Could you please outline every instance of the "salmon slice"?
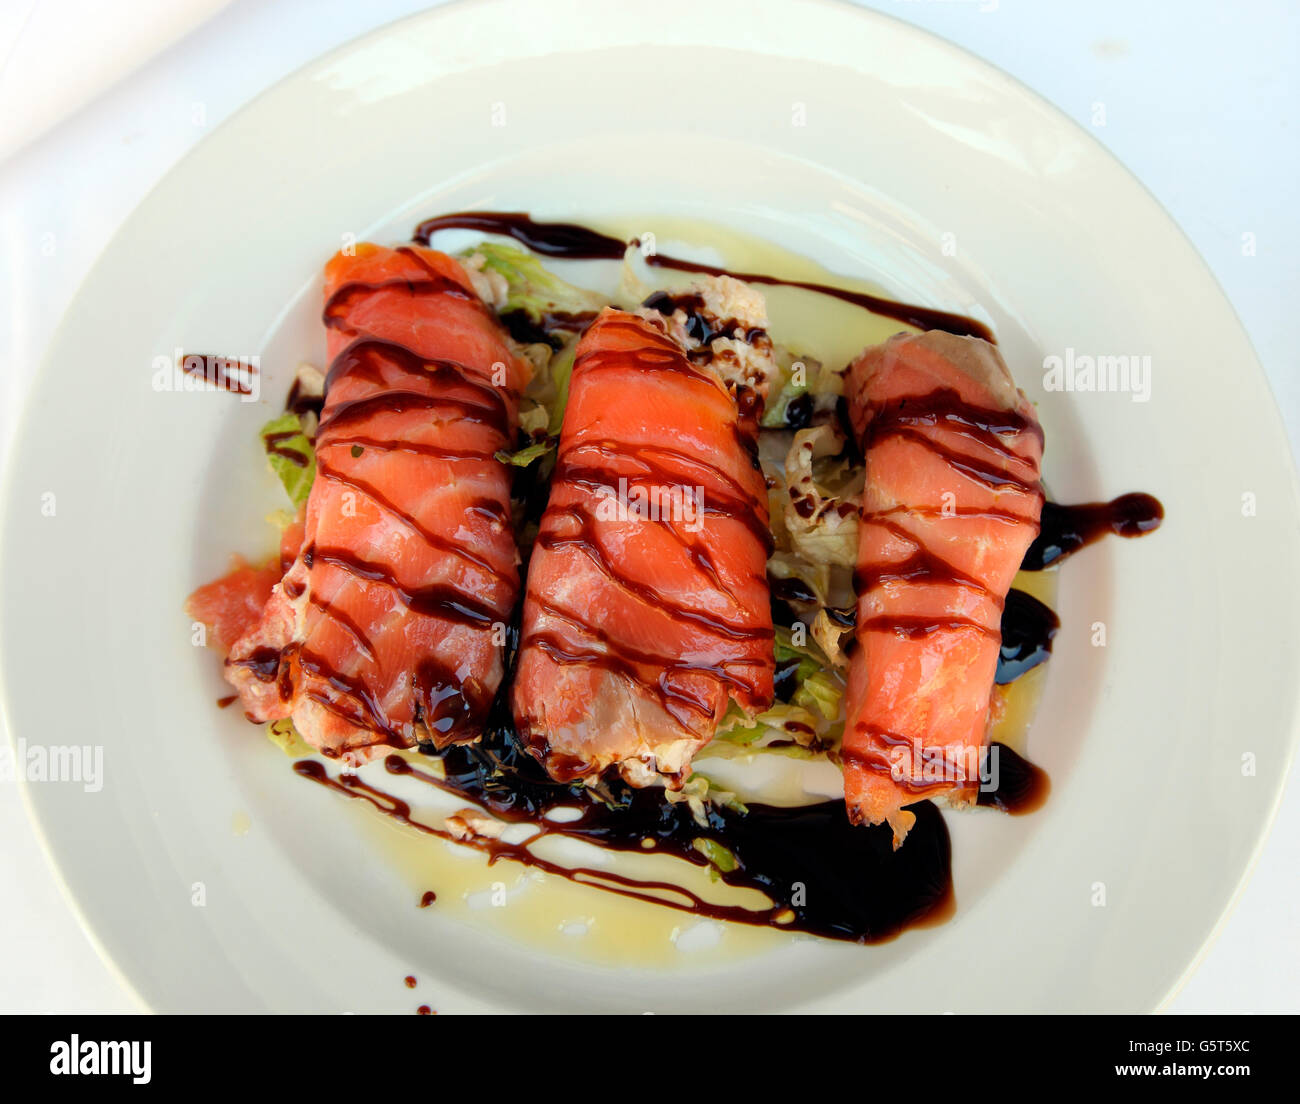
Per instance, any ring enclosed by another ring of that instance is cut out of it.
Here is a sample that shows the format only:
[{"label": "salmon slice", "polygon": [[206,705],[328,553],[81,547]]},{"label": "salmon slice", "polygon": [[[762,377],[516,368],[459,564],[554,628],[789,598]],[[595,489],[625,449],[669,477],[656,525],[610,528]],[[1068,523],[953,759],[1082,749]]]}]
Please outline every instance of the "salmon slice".
[{"label": "salmon slice", "polygon": [[306,507],[300,550],[269,598],[258,624],[235,643],[227,660],[227,675],[252,720],[292,719],[306,741],[331,757],[381,744],[407,746],[431,740],[439,745],[476,738],[502,677],[505,630],[518,596],[518,557],[510,524],[508,468],[494,455],[514,441],[518,395],[527,382],[528,368],[456,259],[430,250],[359,245],[353,255],[337,254],[325,268],[325,312],[331,364],[316,442],[317,474]]},{"label": "salmon slice", "polygon": [[765,568],[770,542],[766,486],[754,456],[755,425],[751,403],[738,401],[704,350],[694,363],[670,335],[675,321],[647,310],[641,316],[607,308],[589,328],[577,349],[549,499],[529,566],[513,702],[518,734],[556,779],[595,778],[612,766],[638,787],[661,779],[672,788],[682,785],[694,753],[712,738],[731,700],[749,717],[769,706],[773,696],[773,633]]},{"label": "salmon slice", "polygon": [[209,642],[225,654],[242,637],[255,628],[260,622],[263,611],[282,575],[282,570],[275,560],[260,566],[251,565],[236,556],[232,569],[225,575],[196,589],[188,598],[185,607],[187,615],[206,626],[210,637]]},{"label": "salmon slice", "polygon": [[1012,581],[1038,529],[1043,496],[1039,481],[1043,437],[1031,404],[1016,387],[996,348],[980,339],[935,332],[898,336],[865,351],[849,370],[846,389],[852,423],[862,442],[866,468],[855,585],[858,596],[855,651],[850,664],[842,755],[848,813],[857,822],[890,824],[898,847],[915,819],[905,806],[926,797],[944,797],[954,805],[970,804],[976,797],[1001,638],[1001,611]]},{"label": "salmon slice", "polygon": [[296,557],[301,546],[304,526],[303,514],[301,509],[282,533],[278,563],[274,559],[260,566],[250,565],[237,555],[228,574],[195,590],[186,601],[185,611],[193,620],[206,626],[210,635],[209,642],[225,655],[238,640],[257,626],[274,589]]}]

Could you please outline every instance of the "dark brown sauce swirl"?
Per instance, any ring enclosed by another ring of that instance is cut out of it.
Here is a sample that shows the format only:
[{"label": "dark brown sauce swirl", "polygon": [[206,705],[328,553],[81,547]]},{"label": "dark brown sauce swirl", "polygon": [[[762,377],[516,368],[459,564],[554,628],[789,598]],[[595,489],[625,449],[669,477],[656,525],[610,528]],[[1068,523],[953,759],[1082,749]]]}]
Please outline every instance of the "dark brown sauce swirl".
[{"label": "dark brown sauce swirl", "polygon": [[[535,221],[525,213],[480,211],[447,214],[426,220],[417,227],[412,240],[426,244],[438,230],[454,228],[468,229],[510,237],[539,255],[569,259],[622,259],[629,243],[574,223],[549,223]],[[765,274],[739,272],[656,253],[645,257],[649,265],[714,276],[728,275],[745,282],[773,286],[788,286],[832,297],[921,329],[937,329],[960,335],[978,337],[995,344],[993,332],[981,322],[959,314],[918,306],[864,293],[808,281],[787,280]]]},{"label": "dark brown sauce swirl", "polygon": [[[895,851],[888,826],[866,827],[851,825],[841,800],[789,808],[752,804],[745,815],[711,807],[705,826],[698,823],[686,805],[666,803],[658,791],[616,787],[603,802],[584,785],[567,786],[550,779],[530,756],[504,738],[488,737],[482,745],[455,745],[440,754],[446,775],[444,780],[395,754],[384,760],[388,773],[407,777],[477,803],[505,822],[540,824],[543,833],[581,839],[611,850],[668,854],[700,866],[708,864],[696,841],[710,841],[728,850],[737,862],[736,868],[718,875],[728,885],[762,891],[773,904],[766,908],[712,903],[673,883],[639,879],[604,869],[562,865],[537,855],[526,845],[477,836],[466,839],[412,817],[410,804],[348,772],[332,778],[321,763],[307,759],[294,765],[296,773],[347,797],[364,800],[384,814],[425,834],[457,841],[486,853],[491,861],[507,859],[602,890],[719,920],[771,927],[862,943],[884,942],[909,927],[942,921],[953,912],[949,838],[941,813],[928,801],[910,806],[917,818],[905,848]],[[547,813],[562,807],[578,809],[578,819],[561,822],[547,820]]]}]

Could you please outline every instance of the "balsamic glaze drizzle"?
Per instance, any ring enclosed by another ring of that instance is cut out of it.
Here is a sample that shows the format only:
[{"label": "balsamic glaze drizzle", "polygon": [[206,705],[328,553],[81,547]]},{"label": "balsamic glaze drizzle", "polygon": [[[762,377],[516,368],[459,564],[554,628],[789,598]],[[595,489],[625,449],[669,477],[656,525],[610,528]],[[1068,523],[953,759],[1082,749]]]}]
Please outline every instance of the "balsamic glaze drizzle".
[{"label": "balsamic glaze drizzle", "polygon": [[[448,214],[426,220],[417,227],[412,240],[427,245],[433,234],[442,229],[461,228],[510,237],[534,252],[546,256],[567,259],[598,259],[621,260],[628,246],[638,241],[627,242],[576,224],[537,222],[525,213],[480,211]],[[713,276],[729,275],[746,283],[800,288],[838,299],[921,329],[937,329],[964,336],[975,336],[995,344],[993,332],[981,322],[962,315],[904,303],[864,293],[813,282],[782,279],[765,274],[738,272],[653,252],[645,258],[649,265]]]},{"label": "balsamic glaze drizzle", "polygon": [[253,393],[253,378],[259,374],[256,365],[239,359],[209,354],[198,354],[190,353],[182,355],[179,364],[180,369],[187,375],[204,380],[218,389],[245,395]]},{"label": "balsamic glaze drizzle", "polygon": [[[930,801],[910,806],[918,818],[905,847],[894,851],[890,828],[851,825],[842,800],[792,807],[751,804],[745,814],[709,806],[701,825],[686,804],[668,804],[658,790],[630,788],[616,780],[604,784],[600,795],[584,786],[556,783],[516,741],[505,710],[494,709],[496,720],[480,744],[420,749],[442,759],[445,779],[395,754],[384,759],[387,773],[421,782],[480,805],[502,821],[538,825],[542,835],[565,835],[618,851],[663,853],[704,867],[708,862],[700,846],[712,843],[728,850],[738,865],[717,875],[728,885],[762,891],[772,903],[767,908],[712,903],[675,884],[641,879],[604,869],[559,864],[534,853],[537,835],[520,844],[477,835],[464,838],[413,817],[410,804],[348,771],[332,778],[318,760],[302,760],[293,767],[298,774],[347,797],[366,801],[384,815],[428,835],[457,841],[486,853],[490,862],[507,859],[596,888],[714,919],[775,927],[864,944],[889,940],[908,927],[945,920],[953,910],[949,838],[942,815]],[[546,816],[561,807],[578,809],[577,819],[560,822]]]}]

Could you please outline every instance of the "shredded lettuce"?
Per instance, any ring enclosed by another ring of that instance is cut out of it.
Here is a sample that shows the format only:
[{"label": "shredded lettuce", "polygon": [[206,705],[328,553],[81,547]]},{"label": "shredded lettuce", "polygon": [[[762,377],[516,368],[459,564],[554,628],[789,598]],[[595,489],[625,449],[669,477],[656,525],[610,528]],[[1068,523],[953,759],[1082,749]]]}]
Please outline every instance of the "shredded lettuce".
[{"label": "shredded lettuce", "polygon": [[767,428],[781,428],[787,425],[787,411],[791,403],[800,395],[807,391],[806,383],[802,384],[795,383],[788,378],[781,380],[780,389],[770,394],[760,424]]},{"label": "shredded lettuce", "polygon": [[824,670],[818,670],[802,680],[791,699],[794,704],[819,713],[825,720],[832,721],[838,717],[845,686],[832,674]]},{"label": "shredded lettuce", "polygon": [[274,721],[269,724],[267,730],[267,738],[287,755],[297,758],[312,754],[314,750],[306,743],[298,732],[292,720],[288,718]]},{"label": "shredded lettuce", "polygon": [[548,431],[552,434],[558,434],[562,428],[564,413],[567,403],[568,391],[577,349],[577,337],[569,341],[552,359],[550,366],[550,375],[554,390],[554,397],[548,405],[550,416]]},{"label": "shredded lettuce", "polygon": [[670,805],[687,804],[695,821],[702,827],[708,828],[709,824],[706,802],[709,787],[708,778],[697,773],[692,775],[679,790],[664,789],[664,797]]},{"label": "shredded lettuce", "polygon": [[538,441],[514,452],[502,450],[494,454],[499,461],[518,467],[527,467],[540,457],[554,449],[557,443],[555,439],[549,437],[543,440]]},{"label": "shredded lettuce", "polygon": [[[498,313],[521,311],[537,324],[566,315],[587,315],[600,311],[610,300],[600,293],[570,284],[556,276],[544,267],[540,259],[526,250],[500,243],[482,242],[463,253],[462,257],[481,271],[504,281],[504,291],[496,296]],[[561,323],[554,328],[562,330],[566,327]]]},{"label": "shredded lettuce", "polygon": [[700,772],[696,771],[691,775],[691,783],[701,779],[705,787],[703,797],[711,803],[731,811],[743,814],[747,812],[747,808],[735,793],[721,787],[712,779]]},{"label": "shredded lettuce", "polygon": [[859,499],[846,485],[837,492],[830,490],[828,476],[844,475],[847,470],[829,473],[815,470],[814,461],[836,456],[843,450],[843,437],[833,425],[821,424],[796,432],[786,460],[785,474],[790,496],[784,511],[784,523],[795,552],[809,563],[853,567],[857,554]]},{"label": "shredded lettuce", "polygon": [[812,635],[830,662],[835,667],[848,667],[849,659],[842,646],[845,635],[851,631],[832,619],[824,607],[815,614],[811,628]]},{"label": "shredded lettuce", "polygon": [[769,558],[767,569],[769,575],[779,579],[797,579],[805,584],[813,593],[817,602],[823,604],[827,603],[831,582],[829,565],[821,563],[811,563],[797,554],[778,551]]},{"label": "shredded lettuce", "polygon": [[277,476],[294,506],[301,506],[309,495],[316,473],[316,462],[314,446],[306,434],[299,416],[291,412],[287,412],[263,426],[260,435],[271,468]]},{"label": "shredded lettuce", "polygon": [[746,744],[738,743],[727,737],[719,736],[709,743],[699,754],[701,758],[729,760],[734,759],[748,759],[754,755],[773,756],[808,761],[825,757],[827,748],[838,744],[839,736],[835,733],[824,745],[812,746],[798,744],[779,738],[781,734],[771,728],[760,728],[759,732],[765,737],[763,741]]},{"label": "shredded lettuce", "polygon": [[545,355],[532,357],[534,372],[525,393],[519,416],[520,426],[526,437],[536,439],[544,435],[557,436],[561,428],[570,379],[579,337],[575,334],[558,350],[554,350],[548,345],[534,345],[527,348]]},{"label": "shredded lettuce", "polygon": [[734,853],[716,840],[711,838],[701,837],[692,841],[693,848],[705,857],[711,867],[710,874],[716,881],[720,874],[730,873],[739,867],[739,861]]},{"label": "shredded lettuce", "polygon": [[792,629],[782,626],[776,626],[774,647],[777,661],[782,662],[792,659],[800,659],[801,665],[800,670],[810,673],[822,669],[828,665],[827,657],[816,647],[804,640],[797,640]]},{"label": "shredded lettuce", "polygon": [[664,790],[664,797],[670,805],[686,804],[697,824],[704,828],[710,827],[709,804],[743,814],[748,810],[734,792],[723,789],[702,773],[695,771],[679,790]]},{"label": "shredded lettuce", "polygon": [[[775,652],[778,663],[798,658],[799,664],[794,673],[796,688],[791,697],[791,704],[827,721],[835,721],[840,715],[845,686],[842,676],[835,670],[834,658],[824,651],[814,632],[818,647],[811,643],[797,643],[791,630],[779,626],[776,631]],[[769,724],[777,707],[762,715],[757,719]],[[821,736],[821,726],[813,721]],[[824,611],[819,611],[818,617],[825,617]],[[796,720],[806,721],[805,717],[795,717]]]},{"label": "shredded lettuce", "polygon": [[536,402],[532,405],[521,409],[519,415],[520,428],[527,438],[534,439],[546,435],[549,425],[550,415],[545,405],[540,402]]},{"label": "shredded lettuce", "polygon": [[778,664],[783,664],[796,659],[798,664],[791,676],[796,686],[796,690],[791,700],[804,707],[806,702],[798,699],[797,695],[804,684],[823,670],[823,662],[806,651],[781,643],[780,634],[784,633],[788,642],[789,630],[778,628],[778,638],[775,645],[775,657]]},{"label": "shredded lettuce", "polygon": [[843,392],[843,376],[814,358],[797,355],[783,346],[777,346],[775,353],[779,373],[770,390],[761,425],[767,428],[781,428],[787,425],[787,412],[790,404],[802,395],[808,394],[814,402],[814,409],[821,410],[833,408],[836,400]]},{"label": "shredded lettuce", "polygon": [[812,754],[819,750],[819,716],[801,704],[777,702],[765,712],[749,720],[742,717],[734,720],[730,726],[719,730],[714,740],[708,746],[708,755],[720,751],[724,757],[730,753],[721,750],[723,745],[732,745],[746,751],[764,750],[773,745],[782,746],[794,745]]},{"label": "shredded lettuce", "polygon": [[792,632],[778,625],[774,646],[777,663],[799,662],[792,675],[796,687],[789,702],[776,702],[766,711],[750,719],[737,708],[732,708],[724,718],[715,737],[700,755],[728,759],[760,753],[770,753],[807,759],[816,758],[838,743],[843,727],[844,680],[814,643],[797,643]]}]

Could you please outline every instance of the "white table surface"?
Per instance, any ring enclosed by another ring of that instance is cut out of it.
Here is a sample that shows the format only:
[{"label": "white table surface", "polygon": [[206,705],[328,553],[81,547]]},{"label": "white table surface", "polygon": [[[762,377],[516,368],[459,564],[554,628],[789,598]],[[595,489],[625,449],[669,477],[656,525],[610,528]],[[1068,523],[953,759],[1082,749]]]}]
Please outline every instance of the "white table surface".
[{"label": "white table surface", "polygon": [[[1285,0],[1148,0],[879,0],[870,6],[934,31],[1008,71],[1087,126],[1096,103],[1105,103],[1106,124],[1094,132],[1170,211],[1205,257],[1252,336],[1286,420],[1294,450],[1300,440],[1300,365],[1289,332],[1300,301],[1300,239],[1297,210],[1300,6]],[[0,165],[0,389],[0,441],[7,445],[43,348],[79,283],[115,229],[165,171],[227,116],[263,89],[311,58],[385,22],[433,5],[419,0],[239,0]],[[98,957],[43,859],[14,783],[0,784],[0,1011],[123,1011],[136,1009],[135,999]],[[1277,821],[1251,881],[1191,980],[1169,1004],[1170,1011],[1300,1011],[1300,775],[1293,771]],[[38,7],[60,0],[0,0],[0,59],[57,57],[59,38],[39,33]],[[133,0],[119,0],[114,10],[129,24]],[[1254,235],[1254,256],[1242,250],[1246,234]]]}]

